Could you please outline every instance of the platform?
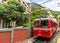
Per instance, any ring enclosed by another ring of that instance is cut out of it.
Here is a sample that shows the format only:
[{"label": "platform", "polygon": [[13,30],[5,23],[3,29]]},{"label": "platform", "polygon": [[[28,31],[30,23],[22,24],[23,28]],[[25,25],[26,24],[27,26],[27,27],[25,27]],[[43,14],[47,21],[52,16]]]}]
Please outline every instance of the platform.
[{"label": "platform", "polygon": [[60,38],[58,38],[57,43],[60,43]]},{"label": "platform", "polygon": [[32,43],[34,41],[34,37],[32,37],[32,38],[24,40],[25,41],[16,42],[19,43]]},{"label": "platform", "polygon": [[60,35],[59,33],[57,43],[60,43]]}]

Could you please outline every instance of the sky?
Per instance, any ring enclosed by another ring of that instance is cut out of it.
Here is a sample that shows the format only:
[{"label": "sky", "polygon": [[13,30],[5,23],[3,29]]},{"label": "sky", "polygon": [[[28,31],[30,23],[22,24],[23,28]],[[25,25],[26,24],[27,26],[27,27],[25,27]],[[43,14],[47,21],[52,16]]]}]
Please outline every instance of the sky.
[{"label": "sky", "polygon": [[[60,11],[60,4],[60,0],[53,0],[43,4],[42,3],[47,1],[49,0],[33,0],[31,1],[42,5],[43,6],[48,8],[54,11]],[[29,0],[25,0],[27,2],[31,2]],[[58,2],[59,4],[57,4]]]},{"label": "sky", "polygon": [[3,0],[0,0],[0,4],[2,1]]}]

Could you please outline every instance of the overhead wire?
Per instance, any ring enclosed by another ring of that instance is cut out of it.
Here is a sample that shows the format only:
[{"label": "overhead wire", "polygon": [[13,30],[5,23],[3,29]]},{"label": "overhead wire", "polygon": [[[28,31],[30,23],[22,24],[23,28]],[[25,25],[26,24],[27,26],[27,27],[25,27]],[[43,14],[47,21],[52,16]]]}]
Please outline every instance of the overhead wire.
[{"label": "overhead wire", "polygon": [[[46,1],[40,4],[43,5],[49,2],[53,1],[54,0],[50,0]],[[57,7],[60,7],[60,2],[54,4],[53,5],[57,4]],[[51,6],[50,4],[49,6]]]}]

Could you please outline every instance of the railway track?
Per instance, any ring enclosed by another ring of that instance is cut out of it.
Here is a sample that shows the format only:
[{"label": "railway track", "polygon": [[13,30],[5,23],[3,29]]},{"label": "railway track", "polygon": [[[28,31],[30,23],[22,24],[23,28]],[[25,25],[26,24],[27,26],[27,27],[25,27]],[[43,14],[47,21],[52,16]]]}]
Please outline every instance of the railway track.
[{"label": "railway track", "polygon": [[60,33],[60,29],[59,31],[56,31],[53,36],[49,39],[45,39],[40,37],[35,38],[35,41],[31,43],[57,43],[58,35]]},{"label": "railway track", "polygon": [[47,39],[46,39],[39,37],[38,38],[37,37],[33,43],[47,43],[48,42]]}]

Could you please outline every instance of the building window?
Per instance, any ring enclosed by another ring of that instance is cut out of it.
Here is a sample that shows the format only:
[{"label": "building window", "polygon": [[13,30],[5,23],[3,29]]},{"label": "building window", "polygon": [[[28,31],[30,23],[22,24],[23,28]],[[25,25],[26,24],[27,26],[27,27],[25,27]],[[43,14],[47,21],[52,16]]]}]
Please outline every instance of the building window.
[{"label": "building window", "polygon": [[26,7],[26,3],[24,2],[23,3]]}]

